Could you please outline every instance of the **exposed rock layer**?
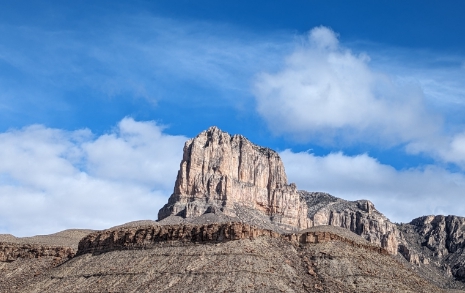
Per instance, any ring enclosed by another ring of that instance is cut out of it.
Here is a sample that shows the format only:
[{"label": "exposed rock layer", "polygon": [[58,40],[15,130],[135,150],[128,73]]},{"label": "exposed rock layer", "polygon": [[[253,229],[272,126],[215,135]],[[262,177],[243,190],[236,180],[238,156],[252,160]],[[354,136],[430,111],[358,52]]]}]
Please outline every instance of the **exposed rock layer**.
[{"label": "exposed rock layer", "polygon": [[383,254],[389,254],[386,250],[362,239],[357,236],[334,227],[332,231],[323,227],[317,230],[313,229],[304,230],[298,233],[291,233],[281,234],[271,230],[261,229],[245,223],[227,223],[221,224],[213,223],[215,224],[195,225],[154,225],[143,227],[136,227],[115,229],[92,233],[82,239],[79,243],[78,255],[89,253],[101,253],[115,250],[149,248],[156,243],[170,241],[175,241],[199,243],[212,242],[221,242],[245,239],[253,240],[259,237],[266,237],[282,239],[294,244],[298,244],[319,243],[333,241],[345,242],[351,246],[362,247]]},{"label": "exposed rock layer", "polygon": [[31,280],[47,272],[51,269],[72,258],[76,252],[75,248],[55,246],[50,246],[39,244],[32,244],[10,243],[0,242],[0,292],[5,293],[22,292],[21,288],[31,283]]},{"label": "exposed rock layer", "polygon": [[19,258],[24,258],[28,259],[46,257],[54,257],[58,261],[66,260],[72,258],[76,252],[76,250],[68,247],[52,246],[45,246],[37,244],[27,244],[5,243],[0,243],[0,262],[10,262],[14,261]]},{"label": "exposed rock layer", "polygon": [[[324,226],[312,228],[303,233],[292,233],[282,236],[272,231],[266,231],[238,223],[228,225],[208,225],[193,227],[172,226],[163,228],[159,226],[120,228],[90,234],[80,245],[80,254],[64,264],[33,277],[27,282],[17,286],[20,292],[151,292],[444,292],[420,277],[379,247],[342,228]],[[231,240],[217,240],[221,232],[230,231]],[[296,235],[316,238],[303,244]],[[119,244],[109,250],[109,243]],[[194,239],[205,239],[200,242],[192,241],[194,235]]]}]

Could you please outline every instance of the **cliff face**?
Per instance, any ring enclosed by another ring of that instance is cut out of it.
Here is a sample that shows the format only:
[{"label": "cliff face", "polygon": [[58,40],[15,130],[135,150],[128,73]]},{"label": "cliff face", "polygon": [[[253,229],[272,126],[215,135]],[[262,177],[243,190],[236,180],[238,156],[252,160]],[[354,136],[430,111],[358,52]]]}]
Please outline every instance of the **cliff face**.
[{"label": "cliff face", "polygon": [[326,193],[299,191],[303,200],[305,200],[308,206],[308,217],[314,226],[328,225],[345,228],[384,248],[391,254],[397,254],[398,248],[398,234],[396,225],[392,223],[381,213],[377,210],[371,202],[367,200],[347,201],[330,195]]},{"label": "cliff face", "polygon": [[306,204],[301,202],[295,184],[288,184],[283,164],[278,154],[273,150],[255,145],[242,136],[238,135],[231,136],[215,127],[212,127],[185,143],[183,157],[175,184],[174,191],[167,204],[159,212],[157,219],[161,220],[171,215],[176,215],[184,217],[195,217],[210,212],[220,212],[233,217],[237,216],[236,207],[241,206],[253,209],[267,215],[272,222],[284,228],[291,229],[296,227],[300,229],[309,227]]},{"label": "cliff face", "polygon": [[138,249],[149,249],[158,243],[164,242],[177,241],[185,243],[218,243],[243,239],[252,240],[262,237],[266,237],[279,239],[287,241],[294,245],[322,243],[333,241],[343,242],[354,247],[360,247],[381,254],[389,254],[389,252],[377,245],[371,243],[340,228],[331,227],[333,228],[324,227],[316,229],[308,229],[295,233],[288,233],[282,234],[271,230],[263,229],[244,223],[230,222],[232,223],[217,223],[198,225],[153,225],[141,227],[123,227],[118,229],[114,229],[94,232],[83,238],[79,243],[77,255],[82,255],[88,253],[104,253],[117,250]]},{"label": "cliff face", "polygon": [[465,279],[465,218],[456,216],[434,216],[430,215],[414,219],[410,223],[399,225],[400,235],[400,239],[399,252],[409,261],[417,266],[420,271],[430,270],[432,272],[454,280],[463,281],[448,286],[465,289],[463,282]]}]

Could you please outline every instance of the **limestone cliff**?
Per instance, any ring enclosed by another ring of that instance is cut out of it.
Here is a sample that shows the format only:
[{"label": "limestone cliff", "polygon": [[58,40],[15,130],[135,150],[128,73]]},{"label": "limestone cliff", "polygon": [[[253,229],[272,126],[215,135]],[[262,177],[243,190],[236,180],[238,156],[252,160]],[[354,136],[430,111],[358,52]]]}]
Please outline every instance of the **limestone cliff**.
[{"label": "limestone cliff", "polygon": [[241,135],[232,136],[216,127],[212,127],[185,143],[183,157],[175,184],[174,191],[166,205],[159,212],[157,219],[161,220],[171,215],[176,215],[188,218],[199,216],[205,213],[219,212],[233,217],[237,216],[237,207],[246,207],[260,212],[269,217],[272,222],[285,229],[306,228],[310,225],[307,218],[307,205],[301,201],[294,184],[288,184],[283,164],[278,154],[273,150],[255,145]]}]

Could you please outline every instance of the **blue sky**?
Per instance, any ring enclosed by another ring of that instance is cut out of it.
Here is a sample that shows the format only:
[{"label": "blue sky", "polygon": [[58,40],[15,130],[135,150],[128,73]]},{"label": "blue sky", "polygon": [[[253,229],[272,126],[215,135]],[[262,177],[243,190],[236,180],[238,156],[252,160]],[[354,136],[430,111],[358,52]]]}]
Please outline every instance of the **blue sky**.
[{"label": "blue sky", "polygon": [[0,12],[0,219],[0,233],[27,235],[53,232],[71,227],[100,229],[137,219],[153,219],[172,191],[184,141],[214,124],[228,132],[243,134],[255,143],[273,148],[281,154],[289,177],[300,189],[329,192],[345,199],[369,199],[393,221],[404,222],[424,214],[448,214],[465,215],[465,114],[465,25],[462,15],[465,5],[462,1],[410,1],[402,3],[393,1],[254,1],[73,1],[5,1]]}]

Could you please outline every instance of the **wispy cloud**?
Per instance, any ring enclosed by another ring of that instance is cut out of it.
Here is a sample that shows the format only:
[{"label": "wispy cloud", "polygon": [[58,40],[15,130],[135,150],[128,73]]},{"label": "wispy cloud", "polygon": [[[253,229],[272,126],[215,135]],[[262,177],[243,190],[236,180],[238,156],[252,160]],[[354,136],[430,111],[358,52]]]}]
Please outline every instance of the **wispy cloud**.
[{"label": "wispy cloud", "polygon": [[[0,65],[3,69],[0,74],[0,92],[9,94],[0,94],[0,103],[5,114],[16,109],[31,113],[41,112],[45,117],[47,110],[59,108],[72,109],[79,100],[111,100],[117,105],[119,101],[140,99],[155,107],[160,100],[193,100],[199,103],[208,102],[215,98],[217,103],[228,103],[233,106],[238,100],[249,97],[249,78],[260,69],[271,69],[278,65],[278,55],[289,48],[291,36],[274,34],[272,43],[264,36],[246,33],[228,25],[197,22],[185,22],[144,15],[105,15],[98,23],[80,26],[78,30],[62,30],[56,31],[41,27],[13,26],[1,26],[2,44],[0,48]],[[191,93],[200,88],[209,94],[200,96]],[[40,107],[28,107],[37,103]]]}]

